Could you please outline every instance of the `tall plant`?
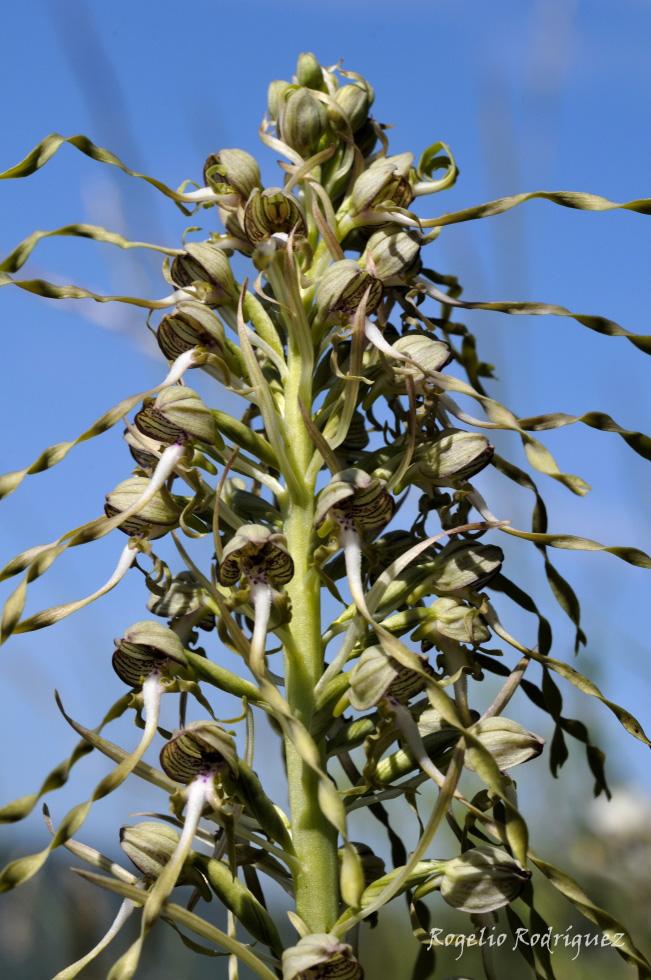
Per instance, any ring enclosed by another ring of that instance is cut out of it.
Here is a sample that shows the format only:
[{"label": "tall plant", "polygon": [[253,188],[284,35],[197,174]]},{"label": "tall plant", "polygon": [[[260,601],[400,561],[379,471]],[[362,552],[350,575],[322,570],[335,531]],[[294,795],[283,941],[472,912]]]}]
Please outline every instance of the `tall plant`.
[{"label": "tall plant", "polygon": [[[497,215],[535,197],[576,209],[651,212],[649,199],[619,205],[594,195],[562,191],[522,194],[426,219],[414,209],[420,197],[446,191],[458,177],[453,154],[439,141],[420,155],[390,154],[385,128],[371,114],[375,91],[362,76],[302,54],[293,81],[272,81],[260,139],[282,160],[279,186],[263,188],[257,161],[243,150],[224,149],[207,157],[201,186],[176,190],[133,170],[85,137],[50,135],[1,178],[29,177],[66,144],[153,186],[187,213],[223,227],[196,241],[194,226],[177,249],[133,241],[84,223],[30,235],[1,265],[0,282],[43,296],[129,303],[148,310],[169,372],[157,387],[122,400],[74,440],[49,447],[30,466],[0,478],[1,495],[15,491],[24,479],[60,463],[76,446],[121,424],[133,471],[106,496],[104,515],[17,556],[4,567],[1,579],[22,576],[3,608],[2,639],[53,625],[142,572],[148,593],[146,618],[121,630],[111,662],[128,691],[93,729],[60,712],[81,739],[36,792],[2,808],[2,821],[21,820],[94,748],[117,764],[88,798],[59,820],[41,852],[14,860],[0,872],[0,889],[9,890],[36,875],[54,849],[64,845],[88,866],[82,877],[123,899],[114,922],[92,952],[56,976],[71,979],[112,941],[134,910],[140,923],[137,940],[114,962],[110,980],[133,977],[150,928],[160,917],[198,954],[226,950],[233,978],[239,961],[265,979],[362,978],[359,933],[393,897],[405,896],[415,937],[423,944],[412,977],[432,976],[426,896],[434,892],[477,924],[490,922],[499,909],[515,932],[527,907],[538,924],[533,888],[539,872],[609,938],[621,933],[617,951],[645,978],[651,969],[623,927],[590,901],[573,879],[532,851],[510,770],[540,755],[544,740],[503,714],[518,691],[552,717],[549,763],[555,774],[567,756],[566,736],[584,743],[598,793],[607,792],[602,755],[581,722],[564,717],[558,679],[603,702],[631,736],[650,744],[639,723],[572,666],[551,656],[552,633],[538,603],[502,572],[501,534],[532,542],[540,555],[553,595],[575,625],[577,649],[584,640],[577,597],[551,561],[552,548],[607,552],[645,569],[651,560],[644,552],[548,531],[544,501],[530,472],[496,453],[487,436],[494,429],[516,432],[532,468],[581,495],[589,488],[579,477],[563,472],[534,433],[578,423],[620,435],[636,453],[651,459],[651,441],[599,412],[519,418],[486,391],[492,369],[480,359],[472,334],[451,316],[458,309],[564,316],[651,353],[651,337],[633,335],[614,322],[548,304],[466,302],[456,279],[431,269],[423,251],[447,225]],[[41,238],[70,235],[161,252],[168,296],[154,301],[16,277]],[[25,616],[28,587],[66,551],[121,530],[128,538],[107,581],[86,597]],[[172,813],[120,829],[120,843],[135,873],[76,839],[92,805],[131,777],[138,776],[167,798]],[[534,496],[531,530],[516,529],[478,491],[473,479],[489,465]],[[272,802],[255,767],[254,717],[265,713],[278,741],[289,801]],[[357,811],[367,809],[389,835],[391,868],[354,834]],[[185,382],[198,369],[214,381],[214,405],[225,388],[243,402],[241,419],[212,406]],[[264,898],[267,879],[282,887],[296,939],[286,948]],[[417,814],[418,842],[409,852],[383,803],[401,796]],[[539,643],[532,649],[511,634],[507,599],[536,617]],[[124,748],[101,734],[108,723],[130,711],[139,734]],[[236,719],[218,720],[210,703],[213,689],[232,695]],[[162,697],[178,701],[178,730],[169,733],[158,725]],[[215,896],[228,912],[225,931],[215,926],[203,904]],[[238,283],[229,262],[235,252],[251,261],[249,277]],[[193,540],[205,536],[215,545],[212,561],[193,557]],[[454,854],[435,837],[446,819],[459,842]],[[484,697],[481,682],[489,674],[504,680],[493,700]],[[178,556],[172,566],[156,550],[167,536]],[[417,790],[432,782],[436,792],[429,812]],[[154,743],[160,752],[160,769],[142,761]],[[477,402],[479,418],[456,403],[457,395]],[[535,958],[536,976],[550,977],[551,963]],[[484,786],[469,798],[466,769]],[[223,663],[226,648],[239,657],[240,671]],[[193,886],[189,902],[176,889]]]}]

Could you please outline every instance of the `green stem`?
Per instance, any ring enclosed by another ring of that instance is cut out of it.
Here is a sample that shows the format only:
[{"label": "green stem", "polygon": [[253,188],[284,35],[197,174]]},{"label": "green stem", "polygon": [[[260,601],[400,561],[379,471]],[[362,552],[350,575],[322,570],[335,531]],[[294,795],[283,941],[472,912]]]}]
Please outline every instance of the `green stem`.
[{"label": "green stem", "polygon": [[[295,568],[294,577],[286,588],[292,604],[292,617],[285,644],[286,696],[293,714],[310,730],[316,700],[314,690],[323,670],[323,651],[321,637],[320,580],[313,561],[314,482],[305,478],[305,493],[302,499],[288,501],[284,510],[284,531]],[[318,803],[318,777],[299,755],[291,741],[285,740],[288,785],[294,847],[301,868],[295,876],[296,894],[296,911],[313,933],[328,932],[338,915],[338,863],[336,831],[324,815]],[[289,351],[289,372],[286,391],[286,425],[300,473],[306,474],[314,450],[300,412],[299,397],[309,409],[312,402],[311,383],[307,384],[301,354],[290,338]],[[318,744],[325,769],[325,746],[322,738]]]}]

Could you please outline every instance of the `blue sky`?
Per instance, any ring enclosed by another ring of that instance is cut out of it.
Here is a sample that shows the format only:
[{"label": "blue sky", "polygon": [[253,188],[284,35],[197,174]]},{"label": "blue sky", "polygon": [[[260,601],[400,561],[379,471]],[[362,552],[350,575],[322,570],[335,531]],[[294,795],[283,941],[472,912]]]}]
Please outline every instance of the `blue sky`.
[{"label": "blue sky", "polygon": [[[16,162],[48,132],[85,133],[136,168],[174,185],[200,175],[204,157],[225,145],[258,152],[257,128],[264,110],[268,80],[291,76],[298,51],[312,48],[325,64],[338,60],[369,77],[376,89],[375,116],[391,124],[394,150],[420,150],[438,138],[451,144],[462,171],[455,189],[427,202],[432,215],[526,189],[585,189],[620,201],[650,195],[651,8],[643,0],[504,2],[291,2],[180,5],[26,0],[4,9],[0,67],[4,94],[0,170]],[[162,379],[164,363],[151,347],[141,312],[86,302],[59,304],[5,288],[0,294],[3,354],[1,472],[26,464],[49,443],[74,436],[111,404]],[[649,334],[651,219],[623,212],[589,215],[536,201],[499,218],[448,228],[429,251],[438,270],[461,276],[467,299],[539,299],[612,317],[632,331]],[[142,615],[143,586],[132,582],[52,631],[16,637],[2,652],[0,734],[5,749],[0,791],[2,801],[32,790],[42,775],[70,750],[72,735],[56,710],[51,691],[58,687],[71,714],[90,725],[122,688],[108,666],[113,637]],[[476,313],[462,318],[476,330],[483,358],[498,365],[494,395],[520,413],[606,411],[629,428],[651,429],[648,360],[625,341],[597,336],[569,320]],[[0,183],[0,250],[4,257],[29,231],[83,220],[104,225],[131,237],[175,245],[185,225],[183,216],[153,190],[65,149],[31,180]],[[559,552],[556,564],[580,592],[591,641],[578,666],[645,721],[651,672],[647,652],[649,574],[606,556]],[[647,466],[616,437],[574,427],[545,437],[564,469],[580,473],[595,489],[581,500],[557,484],[545,485],[551,528],[651,550]],[[117,431],[78,450],[54,472],[32,478],[0,507],[2,561],[31,544],[44,542],[100,512],[105,493],[128,474],[129,462]],[[80,283],[101,292],[164,293],[158,260],[147,253],[120,253],[92,242],[44,242],[27,267],[36,276]],[[83,595],[106,578],[125,539],[117,535],[69,554],[32,590],[31,610]],[[568,714],[588,717],[611,748],[614,776],[650,787],[645,748],[624,736],[606,710],[567,691]],[[151,805],[152,795],[136,783],[103,804],[89,822],[88,840],[131,811]],[[509,572],[553,607],[531,546],[508,542]],[[526,528],[532,501],[495,480],[489,487],[493,509]],[[74,786],[55,799],[56,809],[78,800],[107,768],[102,759],[88,759]],[[555,613],[559,657],[572,658],[570,627]],[[275,183],[273,155],[260,147],[266,178]],[[545,729],[524,704],[512,715]],[[528,780],[549,787],[542,763]],[[504,443],[517,463],[522,455],[514,438]],[[508,613],[531,641],[533,626]],[[39,816],[29,824],[40,836]]]}]

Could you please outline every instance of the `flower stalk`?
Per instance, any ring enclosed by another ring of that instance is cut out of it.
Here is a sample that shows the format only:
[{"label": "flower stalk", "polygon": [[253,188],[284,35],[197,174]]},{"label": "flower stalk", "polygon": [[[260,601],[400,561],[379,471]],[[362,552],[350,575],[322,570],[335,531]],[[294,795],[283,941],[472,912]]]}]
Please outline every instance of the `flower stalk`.
[{"label": "flower stalk", "polygon": [[[100,598],[126,578],[144,585],[147,616],[119,634],[110,662],[129,691],[93,730],[62,713],[82,740],[34,793],[0,809],[0,821],[26,817],[40,797],[64,784],[82,755],[95,748],[117,763],[88,800],[65,815],[47,847],[0,870],[1,892],[30,879],[60,844],[103,873],[80,871],[86,880],[123,900],[110,929],[88,954],[56,975],[71,979],[111,943],[135,909],[140,916],[139,936],[114,964],[108,980],[131,980],[155,922],[161,918],[228,953],[228,975],[235,980],[241,962],[265,980],[364,979],[364,929],[392,899],[408,892],[415,940],[423,940],[417,905],[426,894],[480,920],[535,889],[527,865],[532,861],[584,916],[613,928],[614,919],[591,903],[574,882],[533,853],[510,771],[545,754],[545,740],[503,714],[523,690],[554,726],[548,761],[555,776],[568,754],[568,736],[584,744],[598,791],[608,793],[603,758],[582,721],[566,718],[561,682],[602,702],[631,736],[651,747],[641,724],[576,668],[551,655],[553,636],[541,605],[507,577],[498,535],[534,544],[555,598],[575,629],[577,650],[585,641],[578,598],[552,562],[553,549],[606,552],[639,568],[651,569],[651,557],[641,550],[548,531],[543,494],[527,469],[497,454],[483,429],[516,432],[530,468],[582,496],[589,488],[579,476],[563,473],[537,433],[576,424],[615,434],[640,455],[651,460],[651,439],[600,412],[519,417],[487,393],[493,377],[467,327],[450,319],[451,309],[563,316],[651,353],[651,341],[611,321],[550,304],[464,301],[457,278],[437,270],[436,240],[447,225],[501,213],[534,197],[577,209],[651,212],[649,200],[622,204],[575,192],[533,192],[428,219],[411,211],[413,202],[451,187],[459,173],[449,146],[438,139],[421,153],[390,154],[385,125],[374,118],[375,90],[362,76],[304,53],[291,80],[272,81],[260,139],[282,162],[277,186],[264,186],[258,162],[246,151],[227,147],[208,154],[201,181],[186,181],[179,191],[131,169],[85,137],[49,137],[0,179],[20,179],[37,170],[65,144],[154,187],[184,211],[216,219],[203,242],[190,227],[178,249],[128,239],[98,226],[74,225],[28,236],[0,265],[0,282],[47,298],[123,302],[144,309],[169,370],[161,384],[117,404],[74,440],[49,447],[29,466],[0,477],[0,498],[90,440],[124,423],[126,476],[105,496],[104,515],[12,558],[0,572],[0,580],[22,576],[2,609],[1,639],[51,626]],[[164,255],[162,299],[99,295],[85,288],[14,278],[43,237],[87,237],[124,248],[145,248]],[[23,618],[29,587],[63,554],[119,530],[130,538],[107,582],[88,596]],[[120,844],[140,873],[138,878],[75,838],[92,805],[129,777],[140,777],[168,802],[144,822],[120,829]],[[489,466],[536,498],[530,531],[497,519],[475,483]],[[384,801],[400,799],[411,804],[423,783],[435,791],[431,812],[415,820],[416,843],[409,855],[402,841],[407,807],[394,827]],[[512,635],[493,602],[492,590],[517,602],[538,624],[538,645],[531,649]],[[357,836],[366,807],[388,830],[393,867]],[[267,878],[281,887],[297,937],[284,944],[265,897]],[[267,795],[270,737],[277,735],[290,809]],[[105,738],[103,727],[131,711],[140,735],[132,752]],[[623,928],[621,954],[646,977],[651,968]],[[170,734],[159,727],[162,695],[171,700],[180,729]],[[440,829],[447,820],[462,845],[439,858]],[[223,908],[227,932],[212,926],[209,900]],[[481,682],[491,673],[503,681],[492,701]],[[195,887],[187,909],[174,902],[177,888]],[[268,719],[263,756],[255,716],[261,711]],[[143,758],[161,736],[160,769]],[[464,794],[465,772],[482,787],[470,800]],[[241,418],[225,411],[223,392],[241,405]],[[452,396],[472,399],[481,418],[467,413]],[[185,383],[189,370],[205,373],[204,385]],[[541,686],[527,669],[532,660],[542,668]],[[238,282],[232,269],[245,261],[250,271]],[[193,706],[202,720],[187,722]]]}]

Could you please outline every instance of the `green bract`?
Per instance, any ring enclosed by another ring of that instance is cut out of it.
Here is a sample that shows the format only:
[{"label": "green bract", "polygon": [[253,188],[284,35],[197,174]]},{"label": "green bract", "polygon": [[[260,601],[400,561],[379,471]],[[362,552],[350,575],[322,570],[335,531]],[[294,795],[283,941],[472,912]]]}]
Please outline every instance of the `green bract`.
[{"label": "green bract", "polygon": [[[360,75],[303,52],[290,79],[271,82],[260,137],[280,166],[275,186],[263,187],[259,162],[243,149],[220,149],[178,190],[132,169],[84,136],[48,136],[0,180],[27,178],[64,146],[148,184],[191,217],[178,248],[137,241],[92,224],[33,232],[0,263],[0,284],[51,298],[118,302],[140,308],[160,347],[158,383],[117,401],[73,440],[48,446],[35,460],[0,477],[0,499],[99,435],[114,439],[132,472],[106,495],[105,513],[7,561],[0,579],[19,578],[0,615],[0,641],[55,624],[120,587],[141,598],[154,619],[117,625],[91,651],[100,688],[112,666],[129,689],[101,718],[78,722],[57,704],[79,740],[33,791],[0,808],[2,823],[25,818],[43,797],[73,779],[76,763],[94,749],[113,763],[87,799],[65,813],[36,853],[16,858],[0,870],[0,892],[27,882],[62,845],[92,867],[82,875],[123,900],[114,922],[92,951],[56,976],[70,979],[109,945],[130,915],[140,926],[107,975],[110,980],[131,980],[158,917],[174,927],[191,955],[227,954],[214,975],[238,976],[236,962],[261,980],[363,980],[369,925],[395,896],[407,897],[416,965],[403,980],[440,979],[432,952],[415,953],[428,928],[422,898],[430,895],[432,923],[444,902],[471,916],[467,931],[504,907],[503,926],[516,932],[525,903],[529,922],[547,936],[532,865],[585,917],[611,937],[619,933],[618,953],[647,980],[651,966],[624,929],[567,875],[541,858],[529,842],[527,794],[516,795],[513,768],[545,764],[558,776],[573,740],[585,749],[597,793],[608,792],[603,755],[582,720],[569,717],[563,701],[568,684],[610,711],[629,735],[651,747],[640,722],[555,649],[546,604],[555,600],[573,625],[577,651],[586,641],[578,597],[554,563],[554,550],[600,551],[648,571],[651,557],[639,548],[560,533],[542,497],[548,477],[581,497],[590,488],[580,476],[563,472],[539,435],[574,424],[613,434],[644,459],[651,459],[651,438],[598,411],[521,418],[496,399],[497,384],[461,314],[554,315],[651,353],[651,337],[634,334],[612,320],[552,304],[466,300],[437,243],[448,225],[498,215],[535,198],[573,209],[651,214],[650,199],[618,204],[596,195],[564,191],[527,192],[455,211],[422,200],[451,188],[459,175],[452,151],[435,133],[422,132],[422,152],[391,154],[372,85]],[[20,273],[43,238],[81,237],[125,249],[144,248],[164,257],[159,298],[100,295],[80,285],[58,285]],[[155,819],[122,828],[118,837],[138,876],[77,839],[93,805],[136,776],[150,784]],[[104,575],[78,598],[26,616],[30,586],[67,552],[110,535],[115,548]],[[514,579],[523,542],[531,543],[552,591],[533,596]],[[495,472],[534,498],[530,529],[511,525]],[[548,717],[541,736],[503,715],[524,696]],[[367,825],[358,810],[388,832],[389,845],[352,839]],[[512,633],[513,603],[538,637],[532,648]],[[494,453],[495,429],[516,434],[514,459]],[[129,716],[137,729],[119,745],[108,725]],[[539,949],[527,962],[545,980],[554,974]],[[57,499],[52,481],[42,505],[51,511]],[[268,788],[286,776],[276,803]],[[288,915],[297,934],[282,942]],[[236,78],[227,104],[238,102]],[[499,375],[522,367],[506,362]]]}]

